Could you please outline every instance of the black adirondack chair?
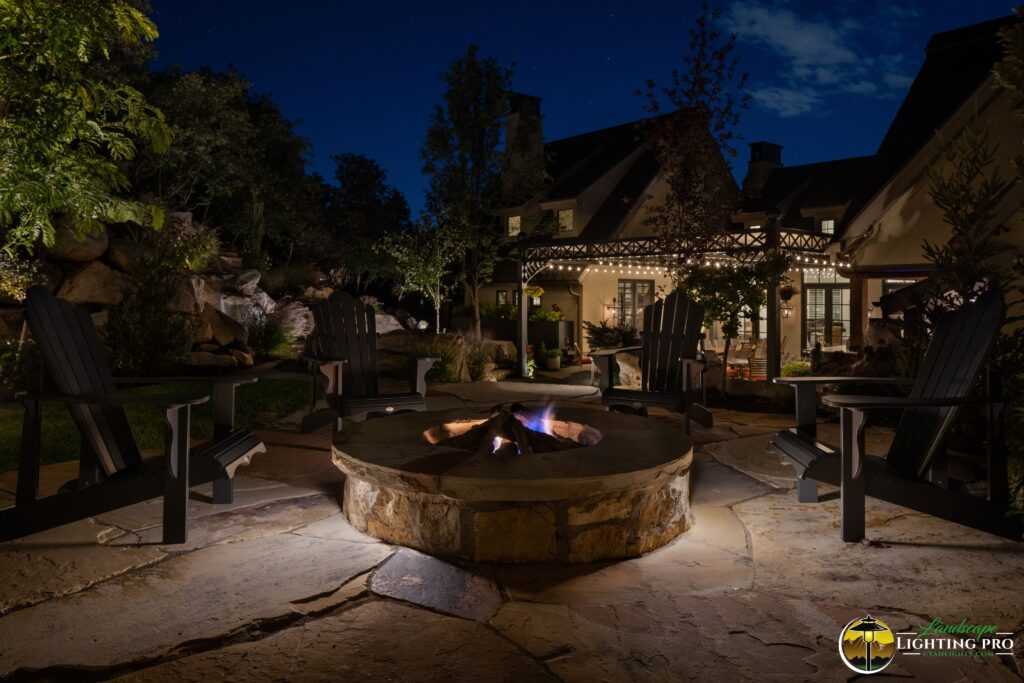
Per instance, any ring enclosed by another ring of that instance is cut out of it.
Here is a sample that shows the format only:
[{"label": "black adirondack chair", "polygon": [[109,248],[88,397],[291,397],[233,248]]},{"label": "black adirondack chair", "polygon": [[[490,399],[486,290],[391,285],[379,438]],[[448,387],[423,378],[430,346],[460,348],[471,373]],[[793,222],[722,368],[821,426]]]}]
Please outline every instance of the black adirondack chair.
[{"label": "black adirondack chair", "polygon": [[[691,419],[708,428],[713,422],[711,414],[703,405],[705,389],[703,383],[704,361],[697,358],[704,313],[704,309],[679,292],[672,292],[666,298],[644,307],[642,341],[640,346],[591,352],[591,357],[600,370],[599,386],[602,393],[602,403],[610,409],[646,415],[648,407],[659,407],[681,413],[688,433]],[[615,355],[621,351],[638,355],[641,372],[641,387],[637,389],[619,386],[619,373]]]},{"label": "black adirondack chair", "polygon": [[377,347],[375,310],[343,291],[337,291],[314,307],[315,334],[313,350],[304,357],[329,380],[326,392],[328,408],[318,411],[312,409],[303,421],[302,429],[309,432],[331,422],[335,431],[341,430],[341,418],[352,416],[377,416],[425,410],[426,374],[438,358],[413,358],[411,366],[409,392],[382,394],[379,389],[378,374],[378,353],[398,353]]},{"label": "black adirondack chair", "polygon": [[[187,540],[189,487],[213,481],[214,503],[232,502],[232,479],[235,469],[266,448],[256,435],[246,430],[234,430],[234,394],[236,385],[254,382],[256,378],[150,378],[124,381],[113,377],[89,315],[41,287],[32,287],[26,295],[26,317],[43,359],[43,373],[33,389],[18,396],[25,409],[15,505],[0,511],[0,540],[10,540],[163,495],[163,543],[181,543]],[[81,435],[79,476],[55,494],[42,499],[38,497],[42,423],[41,402],[64,402]],[[118,393],[116,385],[160,381],[213,383],[215,435],[211,441],[195,448],[190,446],[191,407],[209,401],[208,395],[143,395]],[[166,457],[142,458],[122,406],[131,404],[156,406],[166,409]]]},{"label": "black adirondack chair", "polygon": [[[1024,527],[1021,516],[1007,516],[1008,496],[1005,455],[1001,430],[1003,405],[996,375],[988,370],[985,397],[971,396],[988,354],[1005,319],[1002,295],[993,288],[949,315],[937,325],[916,379],[829,377],[777,378],[775,382],[793,385],[796,393],[796,428],[781,431],[772,438],[772,445],[794,464],[799,474],[798,499],[802,502],[817,502],[818,481],[841,487],[841,534],[844,541],[860,541],[865,533],[865,494],[1010,539],[1021,540]],[[961,407],[984,405],[988,410],[988,490],[985,498],[958,491],[945,472],[945,440]],[[909,396],[826,395],[822,403],[840,409],[841,445],[834,447],[816,440],[816,384],[912,384]],[[864,453],[865,412],[874,409],[899,409],[903,412],[887,455],[881,458]]]}]

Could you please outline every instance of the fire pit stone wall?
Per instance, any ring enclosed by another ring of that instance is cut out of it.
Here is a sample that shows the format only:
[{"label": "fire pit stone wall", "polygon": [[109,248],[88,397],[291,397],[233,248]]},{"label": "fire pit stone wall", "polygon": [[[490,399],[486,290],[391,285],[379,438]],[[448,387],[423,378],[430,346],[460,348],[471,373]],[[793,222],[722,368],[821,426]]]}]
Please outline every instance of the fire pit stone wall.
[{"label": "fire pit stone wall", "polygon": [[334,445],[335,464],[346,474],[344,511],[355,528],[386,541],[437,555],[486,562],[515,563],[585,563],[599,560],[634,557],[662,546],[686,530],[692,522],[689,500],[691,445],[680,429],[651,419],[580,408],[561,410],[558,418],[595,426],[603,434],[599,444],[565,451],[508,457],[476,454],[469,458],[426,443],[421,434],[440,423],[466,417],[467,410],[409,414],[347,426]]}]

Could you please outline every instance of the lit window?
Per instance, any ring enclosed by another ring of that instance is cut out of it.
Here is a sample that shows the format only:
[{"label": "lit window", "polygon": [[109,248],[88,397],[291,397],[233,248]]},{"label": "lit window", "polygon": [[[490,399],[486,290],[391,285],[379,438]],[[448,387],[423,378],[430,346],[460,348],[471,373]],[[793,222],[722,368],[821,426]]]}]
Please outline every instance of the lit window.
[{"label": "lit window", "polygon": [[821,230],[822,234],[833,235],[835,231],[835,223],[834,219],[823,219],[821,222]]},{"label": "lit window", "polygon": [[754,231],[760,231],[761,229],[761,225],[751,225],[750,227],[749,225],[749,230]]},{"label": "lit window", "polygon": [[507,233],[509,237],[515,237],[519,235],[521,231],[521,216],[516,215],[514,216],[509,216],[508,218]]},{"label": "lit window", "polygon": [[568,232],[574,230],[574,218],[572,209],[567,209],[563,210],[559,210],[558,214],[559,232]]}]

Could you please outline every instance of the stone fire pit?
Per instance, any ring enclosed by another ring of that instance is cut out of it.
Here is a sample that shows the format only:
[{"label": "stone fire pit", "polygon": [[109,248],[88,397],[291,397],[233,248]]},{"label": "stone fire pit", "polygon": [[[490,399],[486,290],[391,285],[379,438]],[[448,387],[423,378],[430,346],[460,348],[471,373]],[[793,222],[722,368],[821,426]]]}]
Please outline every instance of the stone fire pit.
[{"label": "stone fire pit", "polygon": [[543,562],[582,563],[605,559],[634,557],[662,546],[686,530],[692,522],[689,497],[692,444],[681,429],[652,419],[572,406],[558,408],[553,430],[560,436],[584,441],[575,449],[512,455],[434,444],[489,419],[489,409],[460,409],[406,414],[362,422],[348,422],[333,444],[334,463],[346,474],[344,510],[353,527],[383,540],[437,555],[478,561],[520,563]]}]

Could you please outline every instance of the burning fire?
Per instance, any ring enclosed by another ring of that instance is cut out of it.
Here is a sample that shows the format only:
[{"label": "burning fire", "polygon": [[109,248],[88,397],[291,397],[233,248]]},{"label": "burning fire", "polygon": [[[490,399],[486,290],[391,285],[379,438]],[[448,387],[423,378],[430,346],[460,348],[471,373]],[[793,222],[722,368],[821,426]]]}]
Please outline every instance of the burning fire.
[{"label": "burning fire", "polygon": [[525,414],[521,412],[516,412],[516,417],[529,429],[553,436],[554,433],[552,424],[555,410],[554,404],[546,404],[542,410],[529,414]]}]

